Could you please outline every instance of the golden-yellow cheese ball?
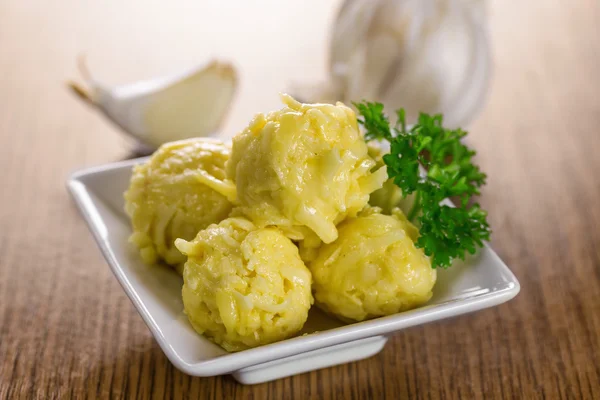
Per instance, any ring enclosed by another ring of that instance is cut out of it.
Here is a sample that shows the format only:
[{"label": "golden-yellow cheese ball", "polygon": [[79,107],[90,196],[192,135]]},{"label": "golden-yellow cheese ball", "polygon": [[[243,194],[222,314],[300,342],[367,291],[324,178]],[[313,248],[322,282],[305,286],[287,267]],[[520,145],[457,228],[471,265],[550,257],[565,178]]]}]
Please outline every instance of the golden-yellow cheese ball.
[{"label": "golden-yellow cheese ball", "polygon": [[348,219],[339,225],[339,238],[334,242],[321,247],[315,260],[309,264],[314,280],[313,288],[316,304],[323,309],[345,321],[358,321],[391,314],[410,309],[427,302],[432,297],[432,289],[436,280],[436,270],[432,268],[430,262],[421,249],[416,248],[411,235],[416,238],[417,230],[397,210],[394,215],[383,215],[375,208],[355,218]]},{"label": "golden-yellow cheese ball", "polygon": [[[387,214],[391,214],[392,210],[397,207],[402,206],[403,202],[403,196],[402,191],[398,186],[394,184],[393,180],[389,179],[384,183],[382,187],[371,194],[370,197],[369,204],[372,206],[381,208],[383,213]],[[406,210],[408,208],[401,207]]]},{"label": "golden-yellow cheese ball", "polygon": [[130,240],[139,248],[142,259],[147,263],[154,263],[161,260],[179,269],[185,258],[174,246],[175,239],[180,238],[191,240],[202,229],[227,217],[232,208],[232,204],[228,198],[235,199],[235,187],[233,183],[226,181],[225,164],[230,155],[230,149],[223,143],[212,139],[198,138],[167,143],[159,148],[147,162],[134,167],[129,187],[125,194],[125,210],[131,220],[133,231]]},{"label": "golden-yellow cheese ball", "polygon": [[355,114],[351,109],[342,104],[301,104],[289,96],[283,95],[284,108],[265,115],[258,114],[246,129],[233,138],[232,156],[226,167],[229,178],[236,182],[240,211],[261,227],[272,225],[278,226],[292,239],[305,236],[301,228],[307,228],[318,236],[324,243],[330,243],[337,238],[336,224],[349,216],[355,216],[368,202],[369,194],[381,187],[387,176],[385,167],[374,170],[375,162],[368,154],[367,146],[359,130]]},{"label": "golden-yellow cheese ball", "polygon": [[184,283],[182,291],[185,312],[196,331],[206,336],[228,351],[238,351],[286,339],[301,330],[307,318],[313,299],[311,292],[311,273],[301,260],[296,246],[278,228],[258,228],[248,219],[233,217],[200,231],[193,241],[177,240],[176,247],[188,257],[183,273]]},{"label": "golden-yellow cheese ball", "polygon": [[[383,184],[381,188],[370,194],[369,205],[381,208],[382,212],[386,214],[392,214],[392,209],[399,207],[404,211],[408,212],[414,203],[414,193],[405,197],[404,197],[401,189],[394,183],[392,179],[388,179]],[[376,162],[377,167],[385,165],[382,158],[384,154],[380,144],[370,142],[368,145],[368,150],[369,154]]]}]

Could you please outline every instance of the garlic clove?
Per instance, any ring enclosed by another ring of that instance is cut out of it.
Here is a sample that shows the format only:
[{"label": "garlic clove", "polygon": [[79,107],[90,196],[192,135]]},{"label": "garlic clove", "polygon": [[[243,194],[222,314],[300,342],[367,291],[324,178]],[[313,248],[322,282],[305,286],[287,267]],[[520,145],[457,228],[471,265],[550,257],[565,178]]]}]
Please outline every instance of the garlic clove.
[{"label": "garlic clove", "polygon": [[452,127],[467,125],[477,114],[483,105],[491,72],[486,26],[487,16],[483,0],[347,0],[343,3],[332,30],[328,81],[310,85],[294,85],[293,92],[306,102],[330,102],[341,101],[345,103],[367,99],[383,103],[387,109],[405,108],[408,123],[416,122],[419,112],[443,113],[445,125]]},{"label": "garlic clove", "polygon": [[87,90],[77,83],[69,83],[70,88],[81,98],[101,111],[125,132],[152,148],[156,148],[167,142],[195,137],[215,136],[228,111],[237,87],[237,75],[233,66],[227,63],[214,61],[189,72],[168,77],[139,82],[116,87],[108,87],[92,79],[82,66],[83,75],[88,75],[88,83],[91,89]]}]

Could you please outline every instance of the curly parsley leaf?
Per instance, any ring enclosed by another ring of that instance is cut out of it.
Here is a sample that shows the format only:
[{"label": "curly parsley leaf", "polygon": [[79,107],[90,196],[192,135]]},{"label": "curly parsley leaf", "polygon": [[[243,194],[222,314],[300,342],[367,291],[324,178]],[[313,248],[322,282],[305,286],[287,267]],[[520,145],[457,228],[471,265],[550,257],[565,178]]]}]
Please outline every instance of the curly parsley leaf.
[{"label": "curly parsley leaf", "polygon": [[[357,108],[361,117],[357,120],[365,129],[365,140],[386,140],[390,142],[390,153],[383,156],[389,176],[405,195],[416,193],[414,205],[408,215],[409,219],[417,218],[420,228],[420,236],[416,243],[428,256],[432,257],[433,267],[449,267],[456,258],[464,259],[467,252],[472,254],[488,240],[491,232],[487,220],[487,213],[477,204],[470,205],[473,196],[479,195],[481,186],[485,184],[486,176],[471,160],[476,153],[460,141],[468,133],[460,129],[451,130],[443,127],[443,119],[441,115],[420,114],[417,124],[407,129],[404,108],[396,111],[398,121],[395,127],[391,128],[388,119],[383,112],[383,105],[379,103],[363,102],[354,104]],[[460,199],[460,203],[455,208],[441,203],[451,197]],[[421,174],[421,165],[427,170],[426,174]]]},{"label": "curly parsley leaf", "polygon": [[391,140],[390,126],[387,118],[383,112],[383,104],[379,103],[372,103],[366,102],[364,103],[353,103],[363,117],[363,119],[358,119],[359,123],[364,126],[366,130],[365,137],[366,140]]}]

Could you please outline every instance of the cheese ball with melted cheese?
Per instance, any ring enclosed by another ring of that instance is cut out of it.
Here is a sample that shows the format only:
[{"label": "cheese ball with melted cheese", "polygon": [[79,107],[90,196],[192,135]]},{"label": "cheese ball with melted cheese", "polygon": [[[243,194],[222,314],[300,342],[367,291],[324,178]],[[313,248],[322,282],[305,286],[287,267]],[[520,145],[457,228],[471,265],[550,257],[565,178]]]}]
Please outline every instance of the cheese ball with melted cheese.
[{"label": "cheese ball with melted cheese", "polygon": [[[410,210],[414,202],[414,193],[404,197],[402,191],[393,181],[393,179],[388,179],[383,184],[381,188],[370,194],[369,205],[381,208],[382,212],[389,215],[392,214],[392,210],[398,207],[407,212]],[[384,152],[381,147],[383,145],[370,142],[368,144],[368,150],[369,154],[376,162],[376,166],[379,167],[385,165],[383,159],[382,159]]]},{"label": "cheese ball with melted cheese", "polygon": [[182,291],[185,313],[196,331],[204,335],[230,352],[243,350],[285,339],[295,334],[303,327],[313,300],[311,292],[311,273],[301,260],[296,246],[276,228],[258,228],[245,218],[229,218],[200,232],[192,242],[179,239],[175,242],[178,249],[188,257],[183,273],[184,283]]},{"label": "cheese ball with melted cheese", "polygon": [[337,238],[336,224],[349,216],[354,216],[367,204],[370,193],[380,188],[387,177],[385,166],[374,171],[375,161],[369,156],[366,144],[359,130],[354,112],[343,104],[302,104],[283,94],[284,108],[265,115],[258,114],[247,128],[233,139],[232,156],[226,167],[229,178],[236,182],[240,211],[260,227],[273,225],[279,227],[293,239],[305,237],[302,228],[307,228],[318,236],[324,243],[330,243]]},{"label": "cheese ball with melted cheese", "polygon": [[405,210],[410,209],[403,206],[403,199],[405,204],[406,202],[401,189],[394,183],[392,179],[390,179],[385,182],[381,188],[370,194],[369,205],[381,208],[383,213],[387,214],[391,214],[392,210],[397,207],[401,207]]},{"label": "cheese ball with melted cheese", "polygon": [[413,308],[428,301],[432,295],[432,289],[436,280],[436,270],[432,268],[430,262],[421,249],[416,248],[411,236],[417,237],[418,231],[403,216],[400,211],[395,211],[396,215],[383,215],[376,209],[370,209],[363,214],[345,221],[339,225],[339,238],[334,242],[321,247],[315,260],[308,264],[314,279],[313,288],[316,304],[325,311],[335,315],[344,321],[358,321],[396,313]]},{"label": "cheese ball with melted cheese", "polygon": [[229,199],[235,198],[235,187],[233,183],[226,181],[225,164],[230,155],[230,149],[221,142],[211,139],[199,138],[172,142],[161,146],[146,163],[134,167],[129,187],[125,194],[125,210],[131,220],[133,231],[130,240],[139,248],[142,259],[147,263],[152,264],[160,260],[179,269],[185,258],[174,246],[175,239],[180,238],[191,240],[202,229],[227,217],[233,207]]}]

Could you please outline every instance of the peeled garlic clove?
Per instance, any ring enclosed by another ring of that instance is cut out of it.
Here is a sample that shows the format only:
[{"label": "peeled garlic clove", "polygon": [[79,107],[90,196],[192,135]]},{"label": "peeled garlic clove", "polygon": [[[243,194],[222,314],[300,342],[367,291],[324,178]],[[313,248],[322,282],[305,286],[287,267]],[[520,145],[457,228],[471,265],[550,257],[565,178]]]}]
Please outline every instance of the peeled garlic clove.
[{"label": "peeled garlic clove", "polygon": [[108,87],[89,78],[90,91],[75,83],[69,83],[70,87],[78,96],[99,109],[114,123],[146,145],[156,148],[164,143],[176,140],[215,135],[229,108],[237,86],[237,76],[234,67],[227,63],[215,61],[186,73],[164,78],[134,83],[117,87]]}]

